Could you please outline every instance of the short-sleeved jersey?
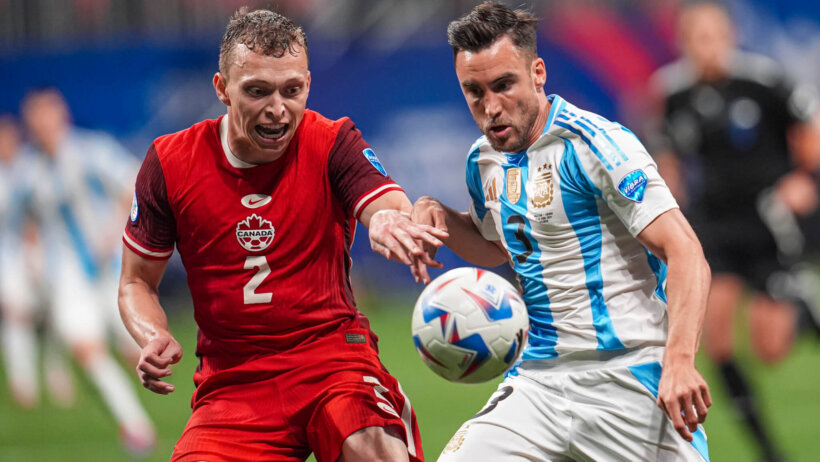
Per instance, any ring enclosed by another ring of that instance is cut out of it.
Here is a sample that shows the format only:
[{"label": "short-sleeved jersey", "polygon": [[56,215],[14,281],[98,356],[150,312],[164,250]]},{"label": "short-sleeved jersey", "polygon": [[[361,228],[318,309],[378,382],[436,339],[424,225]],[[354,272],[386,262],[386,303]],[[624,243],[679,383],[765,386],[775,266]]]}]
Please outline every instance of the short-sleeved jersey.
[{"label": "short-sleeved jersey", "polygon": [[687,176],[692,209],[707,222],[732,220],[756,214],[756,202],[761,191],[771,186],[791,168],[787,137],[789,127],[811,117],[812,107],[816,107],[816,96],[810,87],[791,85],[775,63],[764,57],[738,52],[733,58],[727,77],[717,81],[699,81],[690,62],[684,58],[661,68],[651,80],[655,91],[663,97],[664,117],[662,125],[667,147],[684,160],[684,165],[693,173]]},{"label": "short-sleeved jersey", "polygon": [[575,352],[665,345],[667,322],[664,287],[666,268],[663,262],[646,250],[635,237],[659,215],[677,206],[651,158],[632,132],[591,112],[581,110],[556,95],[550,95],[551,110],[542,135],[527,150],[512,154],[495,151],[483,136],[474,145],[467,159],[467,184],[472,199],[471,216],[484,237],[489,240],[500,240],[509,253],[527,304],[530,320],[529,343],[523,354],[523,360],[550,359]]},{"label": "short-sleeved jersey", "polygon": [[79,266],[84,277],[95,278],[101,274],[102,266],[110,259],[115,247],[119,248],[120,219],[113,216],[118,204],[133,183],[138,165],[137,160],[112,137],[104,133],[74,128],[61,140],[54,155],[49,155],[31,143],[22,147],[19,158],[25,167],[16,169],[15,178],[14,197],[8,213],[11,227],[19,230],[25,215],[33,218],[37,226],[45,260],[44,270],[52,277],[59,277],[58,271],[69,259],[71,267]]},{"label": "short-sleeved jersey", "polygon": [[265,165],[238,167],[227,141],[227,117],[204,121],[185,130],[158,138],[149,149],[137,179],[134,206],[122,240],[130,249],[145,258],[167,259],[175,244],[185,267],[199,329],[197,354],[204,358],[205,375],[243,362],[252,357],[284,351],[362,315],[356,310],[349,280],[350,250],[356,219],[369,203],[388,191],[400,189],[385,172],[353,123],[347,117],[333,122],[308,109],[287,150],[279,159]]}]

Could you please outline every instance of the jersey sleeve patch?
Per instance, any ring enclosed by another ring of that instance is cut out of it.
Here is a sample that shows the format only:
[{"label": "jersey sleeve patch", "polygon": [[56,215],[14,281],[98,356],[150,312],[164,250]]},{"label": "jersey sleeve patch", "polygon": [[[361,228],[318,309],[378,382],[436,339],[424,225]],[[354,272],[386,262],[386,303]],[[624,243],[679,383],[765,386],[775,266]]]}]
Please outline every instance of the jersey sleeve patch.
[{"label": "jersey sleeve patch", "polygon": [[619,192],[625,197],[631,201],[639,203],[643,201],[644,195],[648,182],[647,176],[642,170],[638,169],[626,174],[619,183],[618,188]]},{"label": "jersey sleeve patch", "polygon": [[387,173],[383,166],[372,149],[368,147],[363,150],[362,152],[365,157],[376,170],[378,170],[383,176],[388,177]]},{"label": "jersey sleeve patch", "polygon": [[138,200],[136,191],[134,191],[133,197],[130,214],[130,221],[135,224],[138,218],[139,214]]}]

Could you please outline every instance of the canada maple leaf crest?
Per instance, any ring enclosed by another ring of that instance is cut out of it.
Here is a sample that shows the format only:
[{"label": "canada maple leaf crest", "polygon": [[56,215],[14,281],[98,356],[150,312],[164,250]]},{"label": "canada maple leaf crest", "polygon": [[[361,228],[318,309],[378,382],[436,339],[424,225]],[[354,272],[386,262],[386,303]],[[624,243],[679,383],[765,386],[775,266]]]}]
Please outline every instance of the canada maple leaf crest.
[{"label": "canada maple leaf crest", "polygon": [[271,244],[275,234],[275,230],[271,222],[262,218],[255,214],[253,214],[237,224],[236,231],[236,236],[239,243],[244,249],[253,252],[264,250]]}]

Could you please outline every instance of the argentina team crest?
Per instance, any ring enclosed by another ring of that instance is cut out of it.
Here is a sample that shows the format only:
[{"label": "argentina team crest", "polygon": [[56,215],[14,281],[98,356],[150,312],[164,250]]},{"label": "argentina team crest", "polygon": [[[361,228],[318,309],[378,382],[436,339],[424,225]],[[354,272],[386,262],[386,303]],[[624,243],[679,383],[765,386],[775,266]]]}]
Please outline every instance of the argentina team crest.
[{"label": "argentina team crest", "polygon": [[545,163],[537,168],[534,183],[534,188],[531,200],[533,207],[537,208],[541,208],[551,204],[554,196],[554,189],[552,167],[551,163]]},{"label": "argentina team crest", "polygon": [[244,220],[239,222],[236,228],[236,236],[239,243],[244,249],[253,252],[257,252],[267,249],[271,244],[275,234],[275,230],[271,222],[262,218],[255,214],[253,214]]}]

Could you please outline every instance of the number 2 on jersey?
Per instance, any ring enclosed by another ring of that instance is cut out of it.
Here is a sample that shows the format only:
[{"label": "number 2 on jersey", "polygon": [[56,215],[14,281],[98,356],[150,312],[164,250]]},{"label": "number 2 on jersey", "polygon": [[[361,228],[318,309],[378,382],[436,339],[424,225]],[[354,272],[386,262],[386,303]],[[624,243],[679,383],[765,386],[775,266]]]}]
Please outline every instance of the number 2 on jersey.
[{"label": "number 2 on jersey", "polygon": [[269,292],[256,293],[256,290],[270,274],[271,270],[265,256],[248,256],[245,261],[244,269],[257,269],[257,271],[249,281],[245,285],[243,289],[243,294],[244,304],[254,304],[267,303],[271,302],[273,293]]}]

